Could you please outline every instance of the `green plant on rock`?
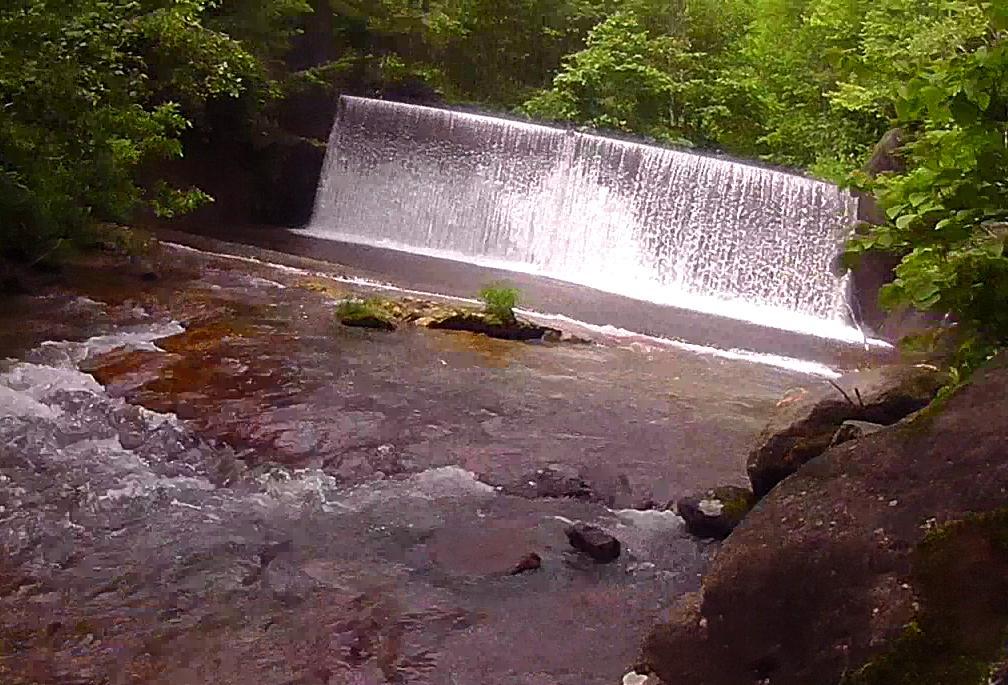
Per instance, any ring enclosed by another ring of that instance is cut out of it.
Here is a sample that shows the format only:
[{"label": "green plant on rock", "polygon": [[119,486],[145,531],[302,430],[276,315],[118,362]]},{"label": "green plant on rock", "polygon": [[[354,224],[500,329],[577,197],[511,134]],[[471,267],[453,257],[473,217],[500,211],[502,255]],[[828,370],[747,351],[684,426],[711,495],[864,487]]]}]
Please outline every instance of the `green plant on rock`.
[{"label": "green plant on rock", "polygon": [[520,294],[518,289],[502,284],[490,284],[481,289],[478,296],[480,300],[484,305],[484,312],[504,322],[511,322],[515,320],[514,309],[519,304]]}]

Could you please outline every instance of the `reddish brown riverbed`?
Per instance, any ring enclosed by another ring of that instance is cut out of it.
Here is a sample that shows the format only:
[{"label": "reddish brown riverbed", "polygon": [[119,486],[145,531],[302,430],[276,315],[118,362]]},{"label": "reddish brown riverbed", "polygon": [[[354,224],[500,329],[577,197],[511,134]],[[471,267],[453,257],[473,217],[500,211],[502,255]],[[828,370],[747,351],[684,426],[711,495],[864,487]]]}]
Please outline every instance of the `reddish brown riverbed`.
[{"label": "reddish brown riverbed", "polygon": [[[166,247],[157,263],[158,281],[145,281],[131,268],[110,270],[108,258],[67,271],[66,279],[76,284],[0,301],[0,354],[13,356],[0,372],[0,683],[14,685],[128,683],[216,684],[377,683],[590,685],[617,682],[633,662],[640,636],[677,594],[696,589],[709,549],[684,534],[678,517],[663,511],[639,511],[700,487],[743,480],[746,447],[785,389],[822,382],[810,376],[636,342],[599,338],[596,345],[522,344],[411,327],[386,334],[334,325],[333,305],[351,287],[303,270],[281,269]],[[599,524],[624,541],[624,553],[616,563],[598,566],[570,551],[563,533],[565,519]],[[542,569],[514,577],[506,573],[530,551],[542,556]]]}]

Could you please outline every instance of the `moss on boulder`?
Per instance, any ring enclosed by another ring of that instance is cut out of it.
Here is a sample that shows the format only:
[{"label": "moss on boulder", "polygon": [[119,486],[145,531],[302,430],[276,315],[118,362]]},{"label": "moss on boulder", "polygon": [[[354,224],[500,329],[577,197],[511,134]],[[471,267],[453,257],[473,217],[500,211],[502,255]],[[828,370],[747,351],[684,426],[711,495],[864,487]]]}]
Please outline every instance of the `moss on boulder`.
[{"label": "moss on boulder", "polygon": [[912,585],[917,593],[919,608],[917,615],[888,650],[846,678],[843,685],[986,685],[1002,653],[1008,633],[1008,509],[968,516],[932,531],[913,553]]}]

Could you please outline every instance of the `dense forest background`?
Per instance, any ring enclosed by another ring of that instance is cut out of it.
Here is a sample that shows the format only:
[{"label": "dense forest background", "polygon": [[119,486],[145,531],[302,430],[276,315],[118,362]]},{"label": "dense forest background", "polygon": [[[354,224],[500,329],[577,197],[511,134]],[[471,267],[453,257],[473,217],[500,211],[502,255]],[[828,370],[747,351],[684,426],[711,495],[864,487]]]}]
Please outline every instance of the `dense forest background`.
[{"label": "dense forest background", "polygon": [[[8,257],[31,259],[85,234],[99,221],[129,221],[143,211],[172,218],[216,199],[219,206],[247,206],[243,219],[295,223],[306,210],[339,93],[476,106],[639,135],[661,142],[719,151],[797,168],[876,193],[887,221],[852,240],[849,255],[880,249],[901,259],[893,283],[882,292],[889,304],[952,312],[968,334],[961,354],[974,362],[1008,339],[1008,64],[1008,3],[1000,0],[222,0],[8,0],[0,10],[0,247]],[[876,179],[858,172],[883,134],[896,126],[902,147],[897,165]]]}]

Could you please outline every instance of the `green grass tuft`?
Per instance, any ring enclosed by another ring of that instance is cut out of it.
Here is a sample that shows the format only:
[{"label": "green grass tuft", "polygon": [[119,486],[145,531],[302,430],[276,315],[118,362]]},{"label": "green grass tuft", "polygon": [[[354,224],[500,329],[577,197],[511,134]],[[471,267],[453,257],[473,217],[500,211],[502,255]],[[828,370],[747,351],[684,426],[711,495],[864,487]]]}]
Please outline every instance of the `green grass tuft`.
[{"label": "green grass tuft", "polygon": [[502,284],[490,284],[480,290],[478,297],[483,303],[485,312],[498,318],[502,321],[511,321],[515,320],[514,309],[520,301],[520,294],[518,289]]}]

